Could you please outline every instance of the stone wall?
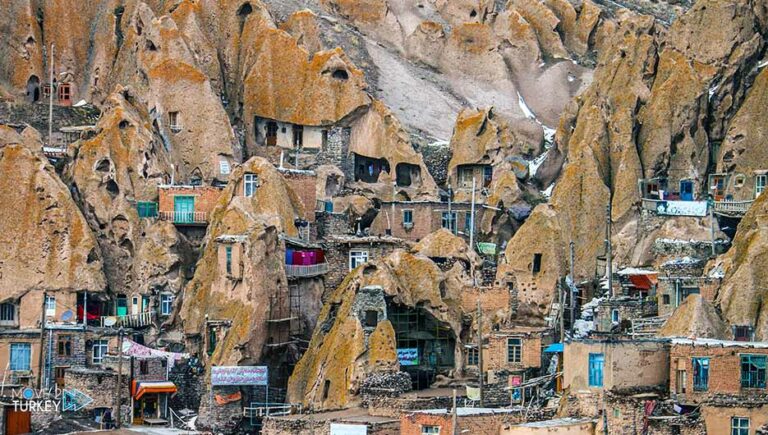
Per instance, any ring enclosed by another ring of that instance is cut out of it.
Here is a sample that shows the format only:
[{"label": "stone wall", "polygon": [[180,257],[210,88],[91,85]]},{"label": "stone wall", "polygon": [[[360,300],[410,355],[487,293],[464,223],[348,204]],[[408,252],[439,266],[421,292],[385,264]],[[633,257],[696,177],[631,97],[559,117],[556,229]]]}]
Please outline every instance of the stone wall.
[{"label": "stone wall", "polygon": [[243,418],[243,403],[239,400],[224,404],[218,404],[215,399],[215,395],[227,396],[236,393],[240,391],[239,387],[225,387],[221,386],[213,387],[206,384],[202,390],[207,391],[201,398],[198,418],[196,422],[197,429],[208,430],[214,430],[218,433],[235,433],[237,427],[240,425]]},{"label": "stone wall", "polygon": [[168,402],[168,406],[176,411],[183,409],[187,409],[198,410],[204,393],[204,384],[202,375],[204,371],[198,364],[194,364],[196,360],[185,360],[176,363],[169,373],[168,380],[174,383],[177,387],[177,393],[169,397]]},{"label": "stone wall", "polygon": [[424,160],[425,165],[432,176],[435,182],[439,186],[446,186],[448,181],[448,175],[447,171],[452,155],[452,151],[448,143],[433,143],[435,144],[421,145],[418,150],[422,155]]},{"label": "stone wall", "polygon": [[345,213],[338,213],[316,212],[315,226],[316,230],[316,239],[324,239],[331,236],[353,235],[355,230],[353,225],[350,223],[349,216]]},{"label": "stone wall", "polygon": [[330,289],[335,289],[343,280],[349,272],[349,254],[350,250],[363,250],[368,251],[370,261],[385,257],[398,248],[407,248],[407,244],[403,241],[396,239],[387,238],[363,237],[359,238],[351,237],[347,240],[326,240],[324,243],[326,260],[329,268],[328,272],[325,276],[325,288]]},{"label": "stone wall", "polygon": [[[543,331],[532,331],[524,329],[517,329],[515,330],[504,330],[492,333],[487,338],[487,343],[485,346],[483,354],[484,359],[483,364],[485,370],[500,370],[519,371],[530,368],[540,368],[542,363],[542,348],[553,341],[551,336]],[[511,338],[518,338],[522,340],[522,348],[521,359],[519,363],[508,361],[508,340]]]},{"label": "stone wall", "polygon": [[354,180],[354,160],[349,157],[349,148],[351,129],[346,127],[338,127],[329,128],[325,148],[317,154],[316,163],[321,166],[325,164],[337,166],[344,174],[347,180]]},{"label": "stone wall", "polygon": [[[392,202],[382,202],[380,209],[371,225],[371,235],[384,235],[391,224],[392,236],[413,241],[418,241],[442,227],[442,213],[448,211],[449,207],[447,202],[395,202],[394,207],[394,220],[392,216]],[[456,213],[456,230],[468,241],[470,232],[469,217],[471,210],[471,203],[452,203],[450,207],[452,211]],[[475,211],[475,233],[479,233],[478,228],[485,209],[476,204]],[[406,225],[403,220],[405,210],[410,210],[412,214],[412,225]]]},{"label": "stone wall", "polygon": [[[499,409],[497,413],[470,415],[460,415],[457,419],[458,433],[481,434],[498,434],[503,424],[520,423],[525,419],[520,412],[505,412]],[[439,427],[439,434],[452,434],[452,417],[449,409],[444,412],[440,414],[432,413],[416,413],[406,414],[401,417],[400,432],[403,435],[421,435],[423,426],[434,426]]]},{"label": "stone wall", "polygon": [[[74,368],[66,371],[65,378],[65,385],[69,388],[77,389],[90,397],[94,400],[80,411],[86,413],[99,408],[111,408],[114,416],[116,410],[115,406],[117,402],[115,397],[117,381],[117,373],[113,371],[90,369]],[[121,395],[123,408],[122,415],[125,422],[128,422],[131,413],[130,406],[131,401],[130,399],[129,376],[124,375],[121,380]]]}]

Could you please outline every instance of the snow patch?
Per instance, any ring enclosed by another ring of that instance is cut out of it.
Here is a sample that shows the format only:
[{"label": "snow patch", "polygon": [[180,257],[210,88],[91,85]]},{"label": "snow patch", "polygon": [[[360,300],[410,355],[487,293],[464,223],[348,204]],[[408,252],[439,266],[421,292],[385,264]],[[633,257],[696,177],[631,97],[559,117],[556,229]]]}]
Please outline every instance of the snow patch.
[{"label": "snow patch", "polygon": [[554,181],[551,185],[544,190],[540,192],[542,195],[548,199],[551,198],[552,193],[555,186],[555,185]]},{"label": "snow patch", "polygon": [[529,162],[529,177],[534,177],[538,169],[541,165],[545,161],[548,154],[549,150],[547,150],[533,160]]},{"label": "snow patch", "polygon": [[529,107],[528,107],[523,98],[519,92],[517,92],[518,100],[518,104],[520,108],[526,117],[527,118],[536,120],[536,118],[534,114]]}]

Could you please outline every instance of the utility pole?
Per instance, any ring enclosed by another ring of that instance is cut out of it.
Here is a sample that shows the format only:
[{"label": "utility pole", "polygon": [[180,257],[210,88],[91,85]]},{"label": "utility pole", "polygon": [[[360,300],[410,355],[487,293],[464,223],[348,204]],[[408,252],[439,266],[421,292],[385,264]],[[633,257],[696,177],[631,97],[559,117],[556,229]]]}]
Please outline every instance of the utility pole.
[{"label": "utility pole", "polygon": [[87,329],[87,300],[88,294],[86,289],[83,294],[83,331],[85,332]]},{"label": "utility pole", "polygon": [[606,261],[609,295],[612,299],[614,295],[613,292],[612,259],[612,245],[611,236],[612,232],[611,211],[610,199],[606,209],[606,246],[607,248]]},{"label": "utility pole", "polygon": [[116,415],[116,423],[115,421],[116,428],[120,428],[122,423],[121,418],[122,396],[122,390],[121,386],[122,382],[122,374],[123,352],[123,328],[121,327],[118,331],[118,366],[117,381],[115,395],[117,400]]},{"label": "utility pole", "polygon": [[575,296],[573,291],[576,287],[575,282],[575,243],[572,241],[570,241],[569,246],[570,262],[569,266],[570,270],[569,270],[571,282],[571,286],[568,290],[569,294],[570,310],[570,327],[572,330],[575,320],[575,307],[576,309]]},{"label": "utility pole", "polygon": [[474,242],[474,238],[475,216],[475,196],[476,180],[473,176],[472,184],[471,203],[470,230],[469,241],[471,251],[475,251]]},{"label": "utility pole", "polygon": [[457,403],[456,390],[454,387],[453,392],[453,397],[452,420],[452,435],[459,435],[457,421]]},{"label": "utility pole", "polygon": [[45,334],[46,312],[47,292],[43,290],[42,304],[41,308],[40,331],[40,346],[38,362],[38,389],[42,390],[42,386],[43,372],[45,371],[43,354],[45,346]]},{"label": "utility pole", "polygon": [[51,53],[50,52],[49,79],[49,114],[48,137],[48,146],[52,146],[52,124],[53,102],[53,96],[54,90],[53,83],[54,59],[54,55],[55,45],[52,43],[50,47]]},{"label": "utility pole", "polygon": [[710,222],[711,249],[711,254],[713,258],[716,256],[715,242],[714,211],[714,189],[711,189],[710,197],[708,203],[709,214]]},{"label": "utility pole", "polygon": [[558,289],[559,307],[559,318],[560,340],[562,342],[564,342],[565,335],[564,330],[564,319],[565,293],[561,282],[563,281],[559,279],[557,285]]},{"label": "utility pole", "polygon": [[482,313],[480,300],[478,297],[477,304],[477,324],[478,356],[479,378],[480,402],[480,408],[484,407],[484,389],[483,350],[482,322]]},{"label": "utility pole", "polygon": [[397,181],[393,181],[392,201],[391,208],[391,213],[392,217],[390,223],[389,221],[390,231],[390,235],[393,235],[393,231],[394,223],[396,215],[396,207],[395,203],[396,199]]}]

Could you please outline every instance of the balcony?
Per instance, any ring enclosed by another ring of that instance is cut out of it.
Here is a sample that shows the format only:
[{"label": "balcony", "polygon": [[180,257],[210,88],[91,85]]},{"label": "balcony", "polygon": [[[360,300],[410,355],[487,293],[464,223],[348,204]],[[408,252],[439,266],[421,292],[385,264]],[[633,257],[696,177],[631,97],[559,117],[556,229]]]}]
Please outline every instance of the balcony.
[{"label": "balcony", "polygon": [[161,220],[170,221],[177,225],[207,225],[208,221],[208,215],[204,212],[187,212],[165,211],[159,211],[159,217]]},{"label": "balcony", "polygon": [[286,276],[289,278],[297,278],[312,277],[322,275],[328,272],[328,263],[318,263],[320,264],[308,265],[293,265],[287,264],[285,265],[286,271]]},{"label": "balcony", "polygon": [[[101,316],[101,327],[115,327],[138,328],[144,327],[152,325],[152,312],[149,311],[141,313],[122,316]],[[106,319],[114,319],[115,323],[110,325],[111,322]]]},{"label": "balcony", "polygon": [[736,217],[743,217],[749,209],[753,202],[755,202],[751,200],[747,201],[739,201],[724,200],[720,201],[716,201],[714,204],[714,212],[722,215]]}]

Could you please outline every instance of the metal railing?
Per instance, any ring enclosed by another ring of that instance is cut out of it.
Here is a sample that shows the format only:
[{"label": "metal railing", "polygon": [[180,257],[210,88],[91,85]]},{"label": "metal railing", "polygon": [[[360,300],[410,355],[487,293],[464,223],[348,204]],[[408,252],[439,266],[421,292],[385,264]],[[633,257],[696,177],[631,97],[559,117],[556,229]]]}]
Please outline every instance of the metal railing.
[{"label": "metal railing", "polygon": [[109,326],[105,324],[105,320],[109,318],[116,319],[116,323],[111,326],[135,328],[148,326],[152,324],[153,313],[150,311],[146,311],[141,313],[121,316],[101,316],[101,327]]},{"label": "metal railing", "polygon": [[190,225],[203,224],[207,224],[208,220],[208,216],[207,213],[201,212],[187,212],[165,211],[159,211],[159,218],[162,220],[170,221],[176,224],[184,225],[185,224]]},{"label": "metal railing", "polygon": [[320,263],[313,265],[291,265],[287,264],[285,265],[287,277],[310,277],[315,276],[322,275],[328,272],[328,263]]},{"label": "metal railing", "polygon": [[748,210],[754,201],[750,200],[746,201],[741,201],[724,200],[720,201],[716,201],[714,204],[714,211],[717,213],[731,215],[744,215]]},{"label": "metal railing", "polygon": [[251,406],[243,408],[243,417],[248,418],[259,418],[273,416],[282,416],[292,414],[303,414],[303,406],[299,403],[252,403]]}]

